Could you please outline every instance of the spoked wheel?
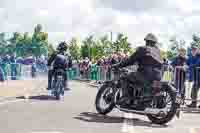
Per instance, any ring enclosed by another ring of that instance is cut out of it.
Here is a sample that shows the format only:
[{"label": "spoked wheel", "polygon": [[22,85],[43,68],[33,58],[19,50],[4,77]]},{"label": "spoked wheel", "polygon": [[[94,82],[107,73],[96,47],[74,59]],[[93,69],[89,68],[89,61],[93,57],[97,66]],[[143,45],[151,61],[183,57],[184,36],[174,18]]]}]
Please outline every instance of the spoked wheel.
[{"label": "spoked wheel", "polygon": [[55,91],[54,94],[56,98],[56,100],[60,100],[60,93],[61,95],[60,91],[60,87],[61,87],[58,82],[58,80],[55,87]]},{"label": "spoked wheel", "polygon": [[99,89],[99,90],[96,97],[95,104],[97,112],[101,114],[105,115],[110,112],[111,112],[114,107],[114,94],[113,90],[109,85],[105,84]]},{"label": "spoked wheel", "polygon": [[163,111],[163,113],[158,115],[154,115],[148,114],[147,117],[153,122],[151,123],[158,124],[165,124],[172,120],[172,119],[175,115],[177,110],[176,98],[176,94],[175,93],[169,86],[165,86],[165,88],[161,92],[161,96],[160,98],[162,99],[156,99],[156,100],[152,102],[152,106],[156,108],[162,109]]}]

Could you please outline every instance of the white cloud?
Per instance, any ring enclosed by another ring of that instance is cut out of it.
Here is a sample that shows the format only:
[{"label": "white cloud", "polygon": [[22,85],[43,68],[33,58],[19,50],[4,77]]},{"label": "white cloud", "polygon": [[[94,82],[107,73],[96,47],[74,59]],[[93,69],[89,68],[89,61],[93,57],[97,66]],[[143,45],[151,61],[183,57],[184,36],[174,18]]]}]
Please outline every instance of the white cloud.
[{"label": "white cloud", "polygon": [[135,45],[143,43],[143,38],[148,32],[152,32],[156,34],[161,42],[165,43],[172,35],[176,35],[189,41],[192,33],[199,33],[200,29],[199,27],[200,19],[200,0],[167,0],[163,1],[159,0],[124,0],[123,2],[120,0],[84,0],[84,2],[81,0],[55,0],[57,1],[49,0],[0,0],[0,32],[11,32],[15,31],[24,32],[32,32],[35,25],[41,23],[45,31],[49,32],[49,38],[50,42],[56,43],[62,40],[68,39],[73,36],[77,36],[82,38],[90,34],[102,35],[112,31],[115,33],[122,32],[127,34],[131,43]]}]

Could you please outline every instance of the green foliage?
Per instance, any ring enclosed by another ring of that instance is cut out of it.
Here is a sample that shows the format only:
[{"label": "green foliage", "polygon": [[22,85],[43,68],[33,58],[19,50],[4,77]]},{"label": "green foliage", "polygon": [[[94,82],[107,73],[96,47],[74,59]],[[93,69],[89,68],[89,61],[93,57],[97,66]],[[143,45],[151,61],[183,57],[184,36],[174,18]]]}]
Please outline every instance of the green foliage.
[{"label": "green foliage", "polygon": [[162,59],[167,58],[167,52],[161,50],[161,55]]},{"label": "green foliage", "polygon": [[83,58],[88,57],[92,60],[95,60],[100,58],[104,56],[108,56],[115,52],[133,53],[134,51],[131,47],[131,45],[132,44],[128,43],[128,37],[122,34],[118,34],[117,40],[113,43],[109,40],[107,35],[101,37],[96,39],[92,36],[90,36],[84,39],[82,42],[81,50],[80,50],[81,55]]},{"label": "green foliage", "polygon": [[5,38],[5,33],[0,33],[0,55],[4,55],[5,53],[5,47],[7,46],[7,42]]},{"label": "green foliage", "polygon": [[55,49],[54,49],[52,44],[49,44],[48,47],[48,56],[52,55],[55,51]]},{"label": "green foliage", "polygon": [[44,32],[42,32],[42,26],[39,24],[35,27],[33,35],[31,36],[26,32],[27,33],[22,33],[14,32],[12,37],[7,40],[5,38],[5,33],[0,33],[0,55],[11,54],[16,54],[19,58],[19,56],[24,57],[31,55],[38,56],[45,55],[47,56],[48,51],[52,52],[53,50],[53,49],[52,45],[49,45],[48,42],[48,33]]},{"label": "green foliage", "polygon": [[179,49],[181,48],[185,48],[185,43],[187,43],[183,40],[179,40],[174,36],[170,38],[172,39],[168,40],[170,41],[170,46],[169,47],[170,51],[166,51],[168,52],[166,54],[168,59],[170,60],[176,57]]},{"label": "green foliage", "polygon": [[80,48],[78,44],[78,40],[77,39],[73,37],[70,41],[69,44],[69,49],[71,56],[75,59],[80,59]]},{"label": "green foliage", "polygon": [[192,38],[192,42],[191,45],[198,45],[199,49],[200,47],[200,36],[196,35],[198,34],[193,34]]},{"label": "green foliage", "polygon": [[[0,33],[0,55],[11,54],[16,54],[18,58],[19,57],[26,57],[30,55],[38,56],[45,55],[50,55],[55,51],[53,47],[53,44],[49,44],[48,41],[48,33],[42,31],[42,25],[38,24],[34,29],[34,31],[32,35],[27,33],[19,33],[17,32],[13,33],[12,37],[8,39],[5,38],[5,33]],[[79,43],[77,39],[74,36],[69,42],[69,51],[72,56],[74,59],[78,59],[88,57],[92,60],[95,60],[103,57],[104,56],[110,56],[112,53],[117,52],[133,53],[134,49],[131,48],[131,44],[129,43],[128,42],[128,37],[123,34],[118,34],[116,41],[112,43],[108,36],[106,35],[96,38],[95,39],[93,35],[87,37]]]},{"label": "green foliage", "polygon": [[132,44],[128,43],[128,37],[120,33],[119,33],[117,37],[117,40],[113,43],[112,47],[115,53],[116,52],[122,52],[126,53],[131,52],[131,45]]}]

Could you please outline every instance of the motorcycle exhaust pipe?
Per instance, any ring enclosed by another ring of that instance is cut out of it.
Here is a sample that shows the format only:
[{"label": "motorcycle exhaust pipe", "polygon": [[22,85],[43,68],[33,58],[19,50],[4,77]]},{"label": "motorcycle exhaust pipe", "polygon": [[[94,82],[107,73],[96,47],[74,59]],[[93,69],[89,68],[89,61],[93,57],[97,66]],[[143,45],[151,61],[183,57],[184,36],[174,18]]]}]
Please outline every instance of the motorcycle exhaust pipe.
[{"label": "motorcycle exhaust pipe", "polygon": [[149,114],[153,115],[157,115],[162,116],[167,114],[165,113],[166,111],[162,109],[147,108],[143,111],[133,110],[128,109],[119,107],[117,107],[118,109],[124,112],[131,113],[133,113],[141,115],[145,115]]}]

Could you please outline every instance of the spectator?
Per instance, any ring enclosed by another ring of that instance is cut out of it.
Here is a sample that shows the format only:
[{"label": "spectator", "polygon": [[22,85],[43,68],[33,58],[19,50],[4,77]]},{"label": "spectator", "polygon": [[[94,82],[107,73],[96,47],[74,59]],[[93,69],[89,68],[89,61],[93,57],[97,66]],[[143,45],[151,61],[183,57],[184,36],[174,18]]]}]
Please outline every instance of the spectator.
[{"label": "spectator", "polygon": [[176,68],[175,67],[179,66],[183,66],[186,65],[187,58],[186,57],[186,50],[183,48],[179,50],[179,55],[172,61],[171,65],[175,68],[175,80],[176,87],[179,93],[179,95],[180,93],[183,99],[185,95],[185,85],[184,85],[186,78],[186,71],[184,69],[180,68]]},{"label": "spectator", "polygon": [[183,48],[182,47],[179,51],[179,55],[173,60],[171,64],[173,67],[180,66],[184,66],[186,63],[187,58],[186,57],[186,50]]},{"label": "spectator", "polygon": [[12,80],[16,80],[17,78],[16,79],[17,75],[17,70],[16,57],[17,56],[13,55],[10,57],[11,69],[11,78]]},{"label": "spectator", "polygon": [[190,81],[194,81],[194,84],[193,85],[191,94],[192,102],[189,106],[188,104],[188,107],[193,108],[195,108],[197,105],[197,98],[200,85],[199,81],[195,78],[199,78],[196,76],[199,76],[199,72],[196,71],[196,69],[199,65],[200,67],[200,55],[198,45],[193,44],[192,47],[192,56],[190,57],[189,58],[187,61],[188,66],[190,67],[189,72],[190,70]]}]

